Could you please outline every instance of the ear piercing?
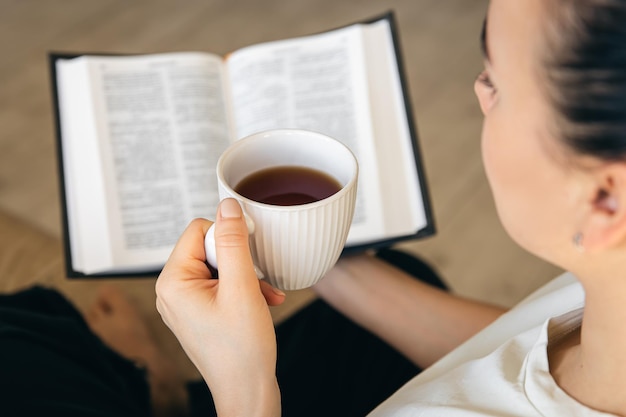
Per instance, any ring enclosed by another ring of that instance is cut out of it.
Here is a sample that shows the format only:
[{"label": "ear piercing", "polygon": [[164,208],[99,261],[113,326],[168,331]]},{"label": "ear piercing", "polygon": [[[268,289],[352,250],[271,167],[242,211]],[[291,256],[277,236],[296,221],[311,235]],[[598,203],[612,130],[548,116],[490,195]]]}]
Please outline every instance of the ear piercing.
[{"label": "ear piercing", "polygon": [[575,247],[581,252],[585,251],[584,250],[583,241],[583,234],[580,232],[579,232],[575,234],[572,240]]}]

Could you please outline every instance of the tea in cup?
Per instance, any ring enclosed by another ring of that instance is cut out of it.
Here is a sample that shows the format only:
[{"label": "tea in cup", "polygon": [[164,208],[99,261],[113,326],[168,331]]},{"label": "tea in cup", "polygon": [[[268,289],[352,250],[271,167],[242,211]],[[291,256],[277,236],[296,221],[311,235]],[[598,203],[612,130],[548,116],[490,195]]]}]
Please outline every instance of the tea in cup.
[{"label": "tea in cup", "polygon": [[[221,156],[217,165],[217,176],[220,199],[232,197],[240,203],[248,224],[251,254],[258,276],[266,280],[275,287],[284,290],[295,290],[309,287],[315,284],[332,268],[339,258],[344,247],[353,217],[357,191],[358,163],[352,152],[340,142],[328,136],[316,132],[294,129],[282,129],[257,133],[234,142]],[[212,227],[205,237],[205,248],[208,262],[216,267],[215,245]]]}]

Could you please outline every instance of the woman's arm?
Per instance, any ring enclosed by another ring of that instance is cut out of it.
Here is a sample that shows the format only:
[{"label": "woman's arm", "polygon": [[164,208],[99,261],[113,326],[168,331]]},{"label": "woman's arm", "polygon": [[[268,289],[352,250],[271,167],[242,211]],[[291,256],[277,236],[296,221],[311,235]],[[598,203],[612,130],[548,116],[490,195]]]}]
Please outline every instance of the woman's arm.
[{"label": "woman's arm", "polygon": [[405,355],[419,367],[425,368],[449,352],[504,313],[505,309],[484,303],[473,301],[456,296],[422,282],[391,265],[372,256],[360,255],[343,259],[314,288],[318,295],[349,318],[380,337]]}]

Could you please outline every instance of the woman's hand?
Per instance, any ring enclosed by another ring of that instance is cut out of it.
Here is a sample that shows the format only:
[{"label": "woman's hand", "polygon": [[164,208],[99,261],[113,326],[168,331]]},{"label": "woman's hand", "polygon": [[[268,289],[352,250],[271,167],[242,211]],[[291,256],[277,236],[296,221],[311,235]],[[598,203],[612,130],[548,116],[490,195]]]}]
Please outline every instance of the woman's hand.
[{"label": "woman's hand", "polygon": [[163,320],[176,336],[189,357],[198,369],[211,389],[219,415],[230,416],[280,415],[280,395],[275,377],[276,357],[276,345],[274,328],[268,305],[278,305],[284,301],[285,294],[258,280],[254,270],[249,248],[247,228],[239,205],[234,199],[224,199],[218,209],[215,229],[216,251],[220,279],[213,279],[205,262],[204,237],[211,224],[208,220],[196,219],[188,227],[180,238],[156,283],[157,308]]}]

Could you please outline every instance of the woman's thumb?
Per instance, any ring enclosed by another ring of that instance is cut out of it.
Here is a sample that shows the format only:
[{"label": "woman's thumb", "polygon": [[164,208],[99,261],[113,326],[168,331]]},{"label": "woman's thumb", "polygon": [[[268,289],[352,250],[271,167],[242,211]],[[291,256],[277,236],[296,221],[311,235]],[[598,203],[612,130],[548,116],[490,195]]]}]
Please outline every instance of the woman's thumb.
[{"label": "woman's thumb", "polygon": [[222,201],[218,207],[215,226],[215,244],[220,282],[220,286],[229,285],[227,281],[252,280],[257,281],[250,252],[248,234],[248,230],[242,209],[237,201],[231,198],[227,198]]}]

